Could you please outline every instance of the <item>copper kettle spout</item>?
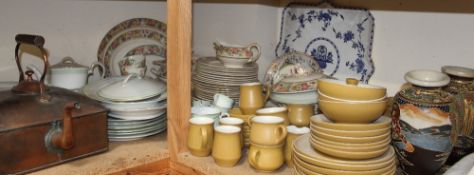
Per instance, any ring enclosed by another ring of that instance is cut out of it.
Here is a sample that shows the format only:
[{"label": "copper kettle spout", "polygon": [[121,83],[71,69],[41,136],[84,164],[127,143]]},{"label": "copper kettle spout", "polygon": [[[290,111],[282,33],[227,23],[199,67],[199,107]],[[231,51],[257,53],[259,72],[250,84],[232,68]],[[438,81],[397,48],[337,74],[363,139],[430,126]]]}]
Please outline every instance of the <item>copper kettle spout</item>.
[{"label": "copper kettle spout", "polygon": [[51,141],[53,146],[54,145],[57,149],[58,148],[65,150],[71,149],[74,145],[73,131],[72,118],[72,110],[75,109],[79,109],[80,107],[79,103],[73,102],[68,102],[64,107],[63,123],[62,130],[54,134]]}]

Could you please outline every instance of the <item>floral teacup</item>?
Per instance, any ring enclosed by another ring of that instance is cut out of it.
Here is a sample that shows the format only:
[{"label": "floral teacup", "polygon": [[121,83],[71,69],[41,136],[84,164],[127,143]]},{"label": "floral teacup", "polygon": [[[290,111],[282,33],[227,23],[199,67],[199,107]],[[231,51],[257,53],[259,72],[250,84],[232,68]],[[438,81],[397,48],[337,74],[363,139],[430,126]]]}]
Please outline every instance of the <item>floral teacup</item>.
[{"label": "floral teacup", "polygon": [[124,59],[119,62],[119,65],[122,77],[133,73],[138,75],[141,77],[145,76],[146,68],[146,59],[145,55],[130,55],[132,56],[128,56]]}]

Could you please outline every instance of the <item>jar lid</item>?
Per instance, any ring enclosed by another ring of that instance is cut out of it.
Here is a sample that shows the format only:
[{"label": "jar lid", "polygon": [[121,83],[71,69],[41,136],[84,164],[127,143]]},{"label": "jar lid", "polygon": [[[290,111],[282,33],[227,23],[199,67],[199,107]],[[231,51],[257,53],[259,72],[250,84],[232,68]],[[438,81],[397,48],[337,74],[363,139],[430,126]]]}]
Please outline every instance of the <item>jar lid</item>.
[{"label": "jar lid", "polygon": [[441,87],[445,86],[450,83],[450,78],[445,74],[441,72],[433,70],[413,70],[408,72],[407,72],[404,77],[406,81],[414,85],[422,87]]},{"label": "jar lid", "polygon": [[441,70],[445,73],[449,75],[451,75],[468,78],[474,78],[474,69],[469,68],[465,67],[455,66],[443,66]]},{"label": "jar lid", "polygon": [[83,69],[83,68],[87,69],[88,67],[81,65],[75,62],[73,58],[69,57],[66,57],[62,59],[62,61],[50,67],[53,71],[55,69],[72,68],[79,68]]}]

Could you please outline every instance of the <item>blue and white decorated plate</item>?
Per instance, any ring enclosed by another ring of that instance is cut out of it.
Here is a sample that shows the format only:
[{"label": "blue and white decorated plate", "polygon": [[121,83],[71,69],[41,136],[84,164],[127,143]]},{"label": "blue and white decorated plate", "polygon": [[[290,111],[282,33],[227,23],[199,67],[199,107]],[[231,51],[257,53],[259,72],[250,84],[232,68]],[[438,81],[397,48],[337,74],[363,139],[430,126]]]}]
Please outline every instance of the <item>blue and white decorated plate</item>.
[{"label": "blue and white decorated plate", "polygon": [[319,64],[325,74],[339,79],[354,78],[358,79],[363,82],[367,83],[374,71],[374,65],[371,58],[371,54],[374,24],[374,19],[369,11],[361,9],[346,9],[293,3],[285,7],[282,13],[282,20],[279,43],[276,48],[276,56],[279,57],[285,53],[296,51],[300,51],[312,56]]}]

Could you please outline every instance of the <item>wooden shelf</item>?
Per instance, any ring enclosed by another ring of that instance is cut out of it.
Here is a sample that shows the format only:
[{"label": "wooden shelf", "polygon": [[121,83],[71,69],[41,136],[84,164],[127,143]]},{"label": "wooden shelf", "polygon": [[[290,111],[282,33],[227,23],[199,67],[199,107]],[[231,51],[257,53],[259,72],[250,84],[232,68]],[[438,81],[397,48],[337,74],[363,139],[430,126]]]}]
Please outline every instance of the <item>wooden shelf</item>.
[{"label": "wooden shelf", "polygon": [[188,152],[178,154],[178,162],[185,166],[193,169],[198,172],[208,175],[224,175],[222,174],[229,175],[264,175],[268,174],[277,175],[287,175],[292,174],[291,172],[292,170],[285,165],[275,171],[271,173],[260,173],[251,167],[247,160],[247,153],[243,151],[243,156],[237,165],[233,167],[221,167],[216,164],[212,156],[204,157],[196,157],[192,155]]},{"label": "wooden shelf", "polygon": [[32,173],[32,175],[72,174],[108,174],[117,172],[139,166],[158,162],[161,160],[165,160],[169,158],[166,132],[140,140],[125,142],[110,142],[108,151],[104,153],[81,159],[42,170]]}]

